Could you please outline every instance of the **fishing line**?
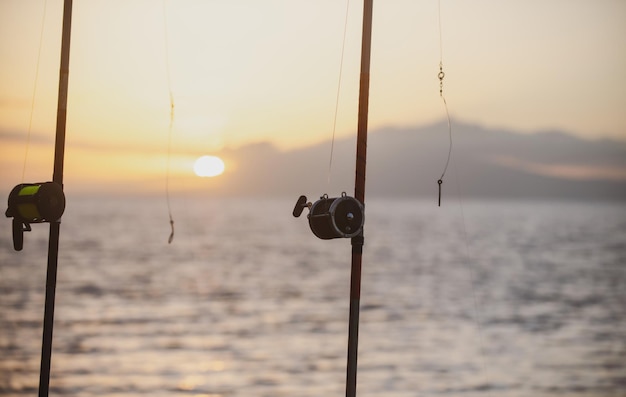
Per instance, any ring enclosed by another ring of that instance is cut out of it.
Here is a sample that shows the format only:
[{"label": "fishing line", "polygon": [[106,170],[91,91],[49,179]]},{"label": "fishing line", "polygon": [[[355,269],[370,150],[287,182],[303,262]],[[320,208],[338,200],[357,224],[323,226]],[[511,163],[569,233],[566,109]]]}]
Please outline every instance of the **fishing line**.
[{"label": "fishing line", "polygon": [[170,105],[170,118],[168,132],[167,157],[165,185],[166,200],[171,231],[168,240],[168,244],[172,243],[174,236],[174,222],[172,214],[170,198],[170,188],[169,184],[170,180],[171,156],[171,151],[173,130],[175,114],[175,108],[174,97],[172,87],[169,49],[168,38],[167,11],[166,0],[163,0],[164,42],[166,71]]},{"label": "fishing line", "polygon": [[345,15],[343,36],[341,52],[339,71],[338,82],[337,87],[335,108],[332,134],[330,154],[327,181],[330,186],[334,147],[337,121],[342,79],[343,66],[344,62],[345,46],[346,41],[350,1],[348,0],[346,2],[346,8]]},{"label": "fishing line", "polygon": [[44,0],[43,13],[41,23],[39,43],[37,58],[36,68],[32,96],[28,128],[26,145],[24,157],[21,182],[23,183],[25,179],[25,175],[27,162],[29,151],[31,136],[33,118],[34,112],[36,93],[38,85],[39,74],[41,54],[44,33],[45,21],[47,10],[47,0]]},{"label": "fishing line", "polygon": [[478,343],[480,366],[482,375],[487,385],[491,384],[488,374],[487,376],[485,358],[486,356],[484,339],[483,322],[480,315],[481,312],[476,289],[476,272],[472,264],[470,255],[467,229],[463,200],[456,162],[452,160],[458,197],[460,211],[462,224],[462,232],[465,251],[465,267],[469,269],[473,308],[474,318],[478,331]]},{"label": "fishing line", "polygon": [[445,109],[448,127],[449,143],[447,158],[443,171],[437,182],[439,191],[438,200],[438,206],[441,206],[441,200],[443,179],[449,166],[452,152],[452,132],[451,121],[446,99],[443,93],[443,81],[446,73],[443,70],[443,54],[442,33],[441,0],[438,0],[438,15],[439,35],[440,57],[438,78],[440,82],[440,88],[439,92]]},{"label": "fishing line", "polygon": [[[459,203],[462,226],[462,232],[465,251],[465,267],[469,269],[470,273],[470,279],[474,317],[478,333],[478,342],[479,356],[481,371],[487,385],[491,384],[488,376],[486,372],[484,335],[480,308],[476,288],[476,272],[471,262],[465,214],[458,170],[456,166],[456,162],[452,160]],[[438,0],[438,15],[439,37],[440,57],[438,78],[440,82],[440,95],[445,109],[448,128],[449,144],[448,152],[446,162],[442,173],[437,182],[439,189],[439,197],[438,204],[441,205],[442,184],[449,165],[451,161],[453,145],[451,120],[446,99],[443,92],[443,81],[445,74],[443,67],[443,51],[442,28],[441,0]]]},{"label": "fishing line", "polygon": [[170,190],[169,186],[170,174],[171,152],[172,139],[172,135],[174,119],[174,104],[173,99],[170,95],[170,121],[168,131],[168,140],[167,159],[165,188],[168,213],[171,230],[170,234],[168,238],[168,244],[172,243],[174,236],[174,222],[172,214],[170,199]]}]

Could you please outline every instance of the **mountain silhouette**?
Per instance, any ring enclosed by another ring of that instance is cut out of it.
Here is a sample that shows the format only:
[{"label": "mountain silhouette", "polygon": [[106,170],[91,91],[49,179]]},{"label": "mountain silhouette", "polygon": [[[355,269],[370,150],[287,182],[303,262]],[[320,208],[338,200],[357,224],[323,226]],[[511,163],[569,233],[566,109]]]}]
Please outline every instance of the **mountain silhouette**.
[{"label": "mountain silhouette", "polygon": [[[443,180],[444,199],[460,192],[464,197],[487,199],[523,199],[626,200],[626,142],[611,140],[586,140],[563,132],[549,131],[530,134],[484,128],[476,125],[454,123],[452,131],[452,159]],[[250,144],[236,149],[226,149],[222,155],[237,159],[238,167],[223,182],[224,193],[240,195],[273,195],[278,196],[306,194],[313,198],[324,193],[335,196],[344,191],[352,195],[354,185],[355,153],[356,137],[338,140],[334,143],[332,163],[330,167],[331,142],[327,142],[290,151],[280,151],[269,143]],[[382,197],[430,197],[436,200],[438,190],[437,183],[444,169],[449,147],[448,124],[438,123],[433,125],[417,128],[385,128],[370,132],[368,139],[368,153],[366,195]]]}]

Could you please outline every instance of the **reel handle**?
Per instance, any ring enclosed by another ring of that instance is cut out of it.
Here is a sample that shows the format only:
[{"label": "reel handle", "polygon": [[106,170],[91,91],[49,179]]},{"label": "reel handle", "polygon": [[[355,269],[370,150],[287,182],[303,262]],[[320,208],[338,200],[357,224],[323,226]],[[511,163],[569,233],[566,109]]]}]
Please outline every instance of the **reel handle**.
[{"label": "reel handle", "polygon": [[13,244],[15,251],[20,251],[23,249],[24,235],[24,231],[31,231],[30,224],[24,222],[14,217],[12,221],[12,226]]},{"label": "reel handle", "polygon": [[305,207],[306,208],[310,208],[311,204],[307,202],[307,198],[305,195],[301,195],[297,201],[294,208],[292,213],[295,218],[300,217]]}]

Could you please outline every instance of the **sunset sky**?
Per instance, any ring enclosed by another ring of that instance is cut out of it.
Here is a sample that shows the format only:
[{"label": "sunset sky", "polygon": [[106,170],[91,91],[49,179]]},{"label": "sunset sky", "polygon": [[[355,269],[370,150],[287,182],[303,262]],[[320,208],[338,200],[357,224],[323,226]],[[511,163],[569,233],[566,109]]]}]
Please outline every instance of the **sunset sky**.
[{"label": "sunset sky", "polygon": [[[343,0],[74,0],[67,134],[66,180],[87,186],[115,185],[120,179],[146,185],[147,189],[162,185],[170,119],[170,88],[174,98],[175,110],[171,149],[173,178],[191,175],[194,159],[251,143],[268,141],[284,151],[328,140],[332,137],[347,2]],[[546,0],[540,1],[442,0],[444,90],[453,118],[466,122],[524,132],[559,129],[587,138],[615,138],[626,142],[626,2],[619,0]],[[61,34],[63,0],[1,0],[0,11],[0,187],[3,192],[22,181],[27,135],[33,109],[25,182],[51,179]],[[370,101],[370,128],[419,126],[440,121],[445,115],[439,96],[438,68],[440,57],[437,1],[375,0]],[[337,138],[353,134],[356,128],[362,1],[349,1],[347,31],[337,123]],[[229,170],[236,169],[236,159],[225,158],[226,172],[218,178],[227,178]]]}]

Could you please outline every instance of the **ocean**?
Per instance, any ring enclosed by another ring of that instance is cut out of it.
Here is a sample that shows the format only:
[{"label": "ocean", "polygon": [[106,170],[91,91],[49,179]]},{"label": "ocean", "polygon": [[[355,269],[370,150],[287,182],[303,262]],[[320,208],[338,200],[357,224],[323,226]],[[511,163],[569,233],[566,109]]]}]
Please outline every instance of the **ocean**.
[{"label": "ocean", "polygon": [[[345,394],[351,242],[345,239],[321,241],[311,233],[305,216],[297,219],[290,215],[295,201],[275,199],[172,198],[175,240],[167,244],[170,229],[165,198],[99,198],[69,197],[61,229],[50,396],[172,397],[176,396],[213,397],[339,396]],[[436,203],[395,199],[372,199],[366,203],[357,396],[403,397],[426,396],[459,397],[626,397],[626,204],[555,202],[494,202]],[[38,388],[48,235],[48,225],[33,225],[21,253],[12,250],[10,220],[5,218],[0,229],[0,396],[34,396]]]}]

